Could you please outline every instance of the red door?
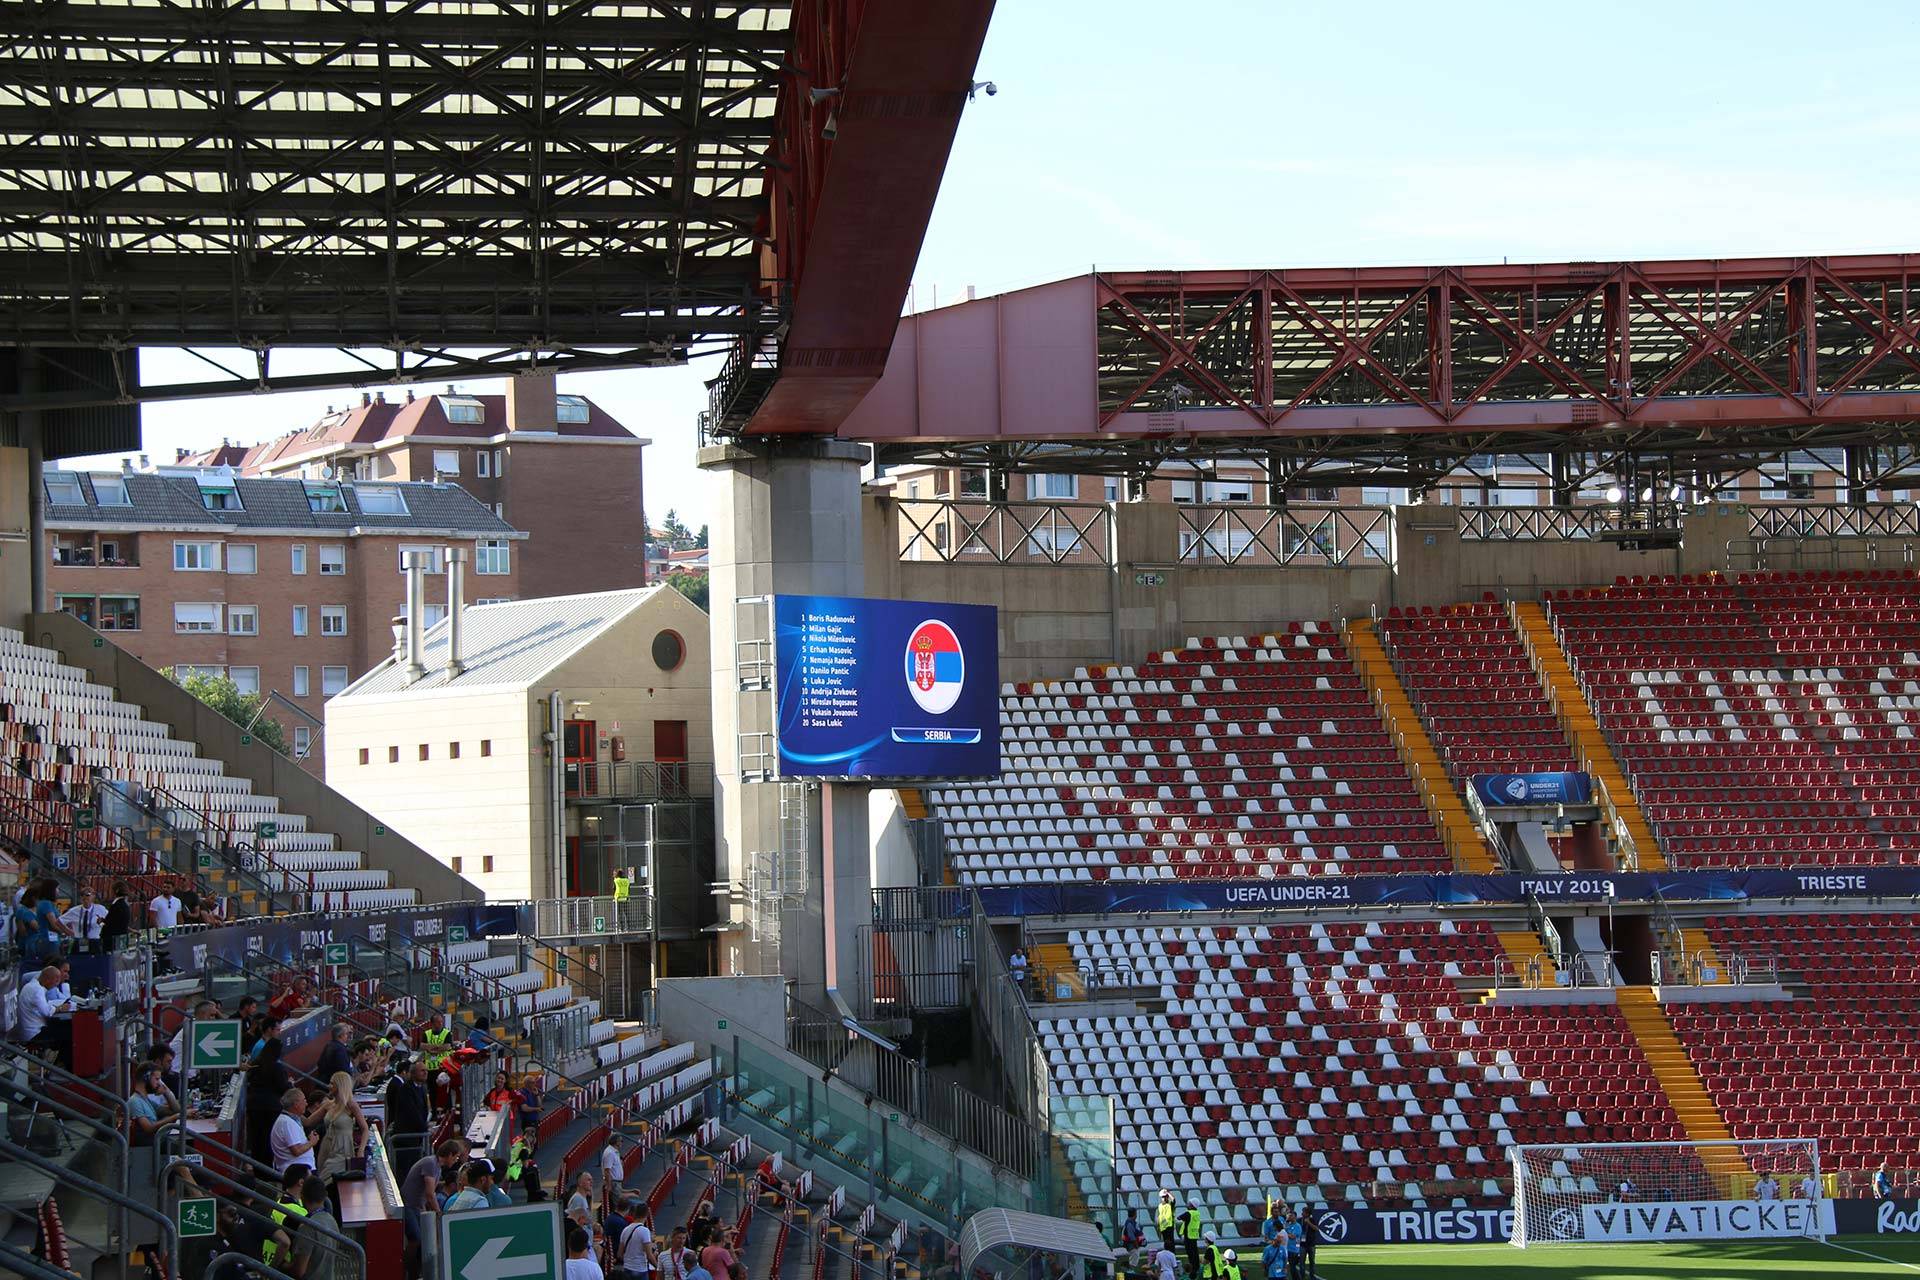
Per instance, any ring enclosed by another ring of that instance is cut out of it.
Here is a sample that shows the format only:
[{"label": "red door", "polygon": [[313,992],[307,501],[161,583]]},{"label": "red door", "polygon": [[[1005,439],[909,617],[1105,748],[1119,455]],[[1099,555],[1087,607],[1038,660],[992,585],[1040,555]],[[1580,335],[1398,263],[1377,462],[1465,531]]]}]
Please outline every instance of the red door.
[{"label": "red door", "polygon": [[654,758],[660,768],[662,788],[684,791],[687,785],[687,721],[654,721]]}]

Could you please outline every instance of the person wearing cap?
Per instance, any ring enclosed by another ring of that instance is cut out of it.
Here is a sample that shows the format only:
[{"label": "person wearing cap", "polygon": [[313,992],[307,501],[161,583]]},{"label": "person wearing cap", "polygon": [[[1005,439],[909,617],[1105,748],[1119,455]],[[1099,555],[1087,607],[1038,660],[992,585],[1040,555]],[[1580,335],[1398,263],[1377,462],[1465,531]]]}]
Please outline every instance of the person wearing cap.
[{"label": "person wearing cap", "polygon": [[490,1194],[494,1184],[494,1170],[490,1161],[484,1158],[478,1158],[469,1161],[465,1167],[465,1185],[450,1198],[445,1207],[445,1211],[450,1213],[468,1210],[497,1207]]},{"label": "person wearing cap", "polygon": [[1220,1256],[1216,1272],[1216,1280],[1242,1280],[1241,1272],[1235,1250],[1227,1248]]},{"label": "person wearing cap", "polygon": [[1184,1242],[1189,1277],[1198,1277],[1202,1275],[1200,1246],[1204,1228],[1204,1224],[1199,1205],[1197,1200],[1190,1200],[1180,1219],[1179,1233]]},{"label": "person wearing cap", "polygon": [[1173,1191],[1163,1188],[1159,1193],[1159,1201],[1155,1209],[1154,1221],[1161,1238],[1162,1245],[1170,1251],[1174,1248],[1176,1212]]},{"label": "person wearing cap", "polygon": [[1202,1238],[1200,1275],[1203,1280],[1224,1280],[1224,1257],[1215,1233],[1210,1230],[1205,1232]]}]

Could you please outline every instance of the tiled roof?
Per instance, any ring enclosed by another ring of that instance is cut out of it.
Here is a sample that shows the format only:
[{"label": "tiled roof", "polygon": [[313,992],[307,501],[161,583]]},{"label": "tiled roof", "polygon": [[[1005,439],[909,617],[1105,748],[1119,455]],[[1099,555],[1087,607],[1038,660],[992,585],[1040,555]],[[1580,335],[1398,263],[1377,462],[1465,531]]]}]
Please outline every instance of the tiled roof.
[{"label": "tiled roof", "polygon": [[[48,503],[45,516],[49,525],[110,523],[118,525],[197,526],[211,529],[284,528],[346,531],[351,528],[445,529],[487,536],[513,532],[512,527],[456,484],[347,481],[339,484],[347,509],[342,512],[315,512],[309,508],[307,482],[294,478],[237,478],[233,483],[242,508],[235,510],[207,510],[203,504],[200,485],[194,477],[148,473],[121,473],[131,505],[99,505],[91,474],[73,471],[89,501],[84,505]],[[356,487],[398,489],[407,510],[404,515],[363,511]]]}]

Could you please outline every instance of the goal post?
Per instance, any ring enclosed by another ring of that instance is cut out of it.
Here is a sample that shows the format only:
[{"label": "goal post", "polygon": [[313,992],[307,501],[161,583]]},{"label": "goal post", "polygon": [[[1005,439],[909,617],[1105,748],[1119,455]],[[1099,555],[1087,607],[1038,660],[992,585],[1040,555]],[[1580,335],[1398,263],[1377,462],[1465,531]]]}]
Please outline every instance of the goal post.
[{"label": "goal post", "polygon": [[1833,1231],[1833,1208],[1821,1172],[1817,1139],[1516,1145],[1508,1149],[1514,1178],[1512,1243],[1518,1247],[1738,1239],[1824,1239]]}]

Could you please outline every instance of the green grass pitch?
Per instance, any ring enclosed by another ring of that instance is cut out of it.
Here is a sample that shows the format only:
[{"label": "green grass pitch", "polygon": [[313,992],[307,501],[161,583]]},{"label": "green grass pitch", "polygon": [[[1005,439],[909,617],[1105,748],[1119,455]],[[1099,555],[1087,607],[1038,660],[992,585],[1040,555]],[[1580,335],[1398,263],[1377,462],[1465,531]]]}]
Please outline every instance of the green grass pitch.
[{"label": "green grass pitch", "polygon": [[1742,1280],[1748,1277],[1920,1277],[1920,1240],[1885,1237],[1845,1237],[1830,1242],[1721,1242],[1662,1245],[1559,1246],[1520,1250],[1510,1246],[1410,1245],[1330,1246],[1321,1248],[1318,1269],[1321,1280],[1537,1280]]}]

